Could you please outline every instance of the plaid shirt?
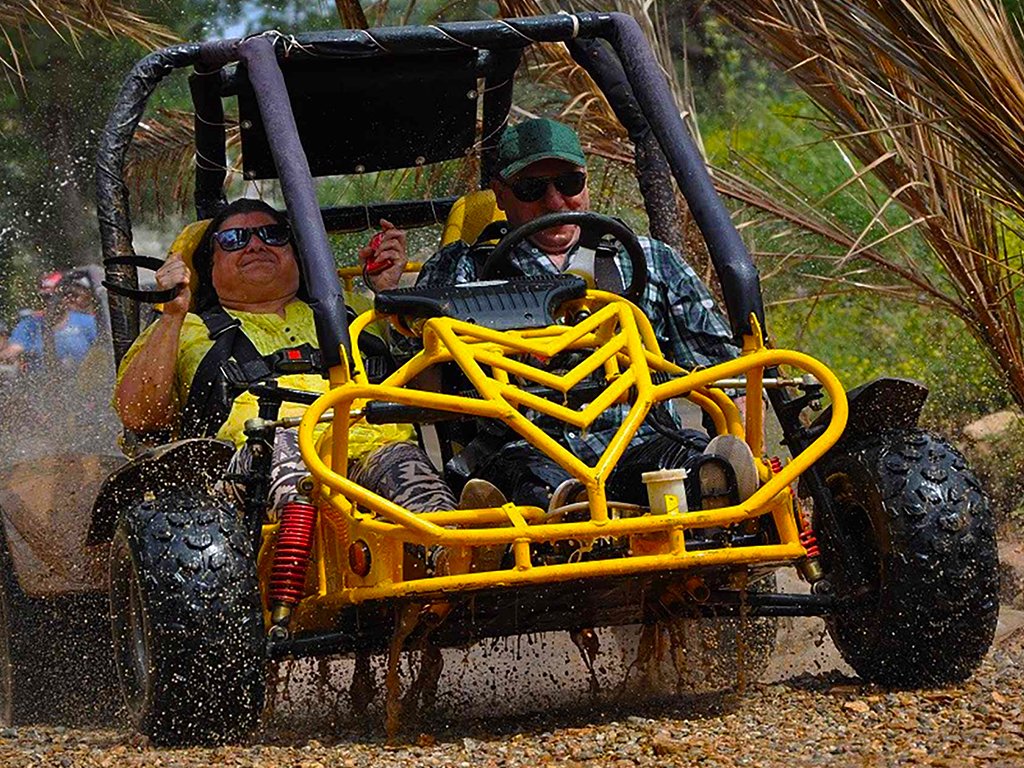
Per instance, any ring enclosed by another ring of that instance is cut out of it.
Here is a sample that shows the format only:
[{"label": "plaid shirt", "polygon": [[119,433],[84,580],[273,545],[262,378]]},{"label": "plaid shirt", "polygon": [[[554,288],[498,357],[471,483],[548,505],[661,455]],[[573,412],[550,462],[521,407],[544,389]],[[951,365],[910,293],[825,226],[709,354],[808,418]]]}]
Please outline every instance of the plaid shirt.
[{"label": "plaid shirt", "polygon": [[[650,320],[661,349],[666,358],[687,369],[708,366],[736,357],[740,352],[732,343],[731,331],[710,293],[693,270],[673,248],[657,240],[639,237],[647,262],[648,282],[638,306]],[[628,406],[620,405],[612,408],[594,422],[588,431],[580,432],[576,427],[559,422],[540,425],[584,461],[595,462],[607,445],[625,414]],[[478,265],[465,242],[457,241],[442,249],[424,264],[416,284],[430,287],[478,281]],[[510,262],[527,277],[552,275],[559,272],[550,259],[527,241],[523,241],[510,254]],[[624,284],[629,286],[632,276],[632,263],[621,248],[616,261]],[[649,433],[651,428],[644,425],[637,436]]]}]

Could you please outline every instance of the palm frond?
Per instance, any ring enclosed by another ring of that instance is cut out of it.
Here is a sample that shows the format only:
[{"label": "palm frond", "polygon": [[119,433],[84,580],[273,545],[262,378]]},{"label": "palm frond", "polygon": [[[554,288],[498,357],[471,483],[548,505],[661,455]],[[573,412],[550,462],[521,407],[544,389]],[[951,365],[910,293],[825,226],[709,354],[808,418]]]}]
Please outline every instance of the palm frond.
[{"label": "palm frond", "polygon": [[[142,190],[152,181],[158,208],[167,192],[163,182],[169,178],[174,179],[171,198],[182,212],[189,206],[195,173],[195,145],[192,113],[187,111],[162,109],[140,123],[136,130],[126,163],[125,174],[126,180],[135,190],[135,198],[140,199]],[[237,121],[226,117],[228,161],[227,174],[242,178],[238,168],[240,137]]]},{"label": "palm frond", "polygon": [[177,38],[169,29],[133,11],[123,3],[112,0],[49,0],[45,3],[34,0],[0,0],[0,27],[8,52],[6,56],[0,56],[0,67],[21,78],[20,52],[24,49],[23,36],[26,31],[46,30],[77,48],[81,37],[86,34],[129,39],[147,48],[155,48],[175,42]]},{"label": "palm frond", "polygon": [[346,28],[355,29],[367,29],[369,25],[361,4],[358,0],[335,0],[338,13],[340,19]]},{"label": "palm frond", "polygon": [[[550,84],[570,96],[568,103],[561,111],[560,118],[576,127],[586,151],[595,151],[599,146],[613,156],[624,155],[632,156],[632,152],[623,149],[630,146],[625,132],[607,101],[585,70],[576,63],[562,44],[538,44],[527,50],[531,58],[531,69],[538,82]],[[540,15],[559,11],[557,3],[543,0],[498,0],[499,14],[504,17]]]},{"label": "palm frond", "polygon": [[[716,7],[756,48],[783,68],[821,110],[828,135],[847,153],[857,182],[866,169],[889,193],[876,210],[875,225],[884,217],[881,208],[900,205],[943,270],[941,289],[931,282],[944,307],[962,318],[987,349],[1018,403],[1024,404],[1024,337],[1015,291],[1019,269],[1019,240],[1011,234],[1024,217],[1024,56],[1001,3],[992,0],[746,0],[715,0]],[[874,265],[902,279],[920,278],[926,270],[918,263],[883,258]],[[850,255],[865,256],[851,245]]]}]

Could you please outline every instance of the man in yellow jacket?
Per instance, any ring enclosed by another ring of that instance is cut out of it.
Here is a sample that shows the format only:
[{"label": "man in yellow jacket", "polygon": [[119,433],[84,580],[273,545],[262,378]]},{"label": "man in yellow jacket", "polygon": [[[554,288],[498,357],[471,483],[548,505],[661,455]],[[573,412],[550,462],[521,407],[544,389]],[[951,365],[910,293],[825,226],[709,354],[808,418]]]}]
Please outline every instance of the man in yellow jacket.
[{"label": "man in yellow jacket", "polygon": [[[224,391],[210,376],[198,376],[220,333],[230,329],[241,332],[254,349],[253,355],[264,356],[286,349],[317,348],[315,327],[285,216],[260,200],[236,200],[209,223],[192,260],[197,279],[193,298],[192,272],[179,254],[172,254],[155,276],[159,288],[182,287],[178,297],[164,305],[162,315],[142,333],[120,363],[114,399],[115,408],[126,428],[138,432],[169,429],[180,436],[210,435],[234,443],[239,449],[233,471],[248,464],[243,424],[257,415],[256,397],[246,391],[227,404],[198,391],[200,378],[210,391]],[[411,442],[412,430],[407,425],[379,426],[358,424],[350,438],[353,480],[415,512],[455,508],[458,504],[419,446]],[[299,457],[295,430],[277,430],[271,482],[271,511],[295,495],[295,482],[306,473]],[[323,393],[328,384],[318,373],[283,374],[279,379],[280,386]],[[284,404],[281,416],[296,415],[302,406]],[[212,376],[224,376],[218,361]]]}]

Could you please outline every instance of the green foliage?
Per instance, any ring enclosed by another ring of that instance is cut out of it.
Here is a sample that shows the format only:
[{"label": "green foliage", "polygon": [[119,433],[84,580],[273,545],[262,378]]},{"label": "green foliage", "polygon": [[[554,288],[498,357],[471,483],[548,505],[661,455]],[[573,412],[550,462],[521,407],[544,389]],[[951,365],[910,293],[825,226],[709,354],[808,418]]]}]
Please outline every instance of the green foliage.
[{"label": "green foliage", "polygon": [[[333,29],[338,29],[340,25],[335,3],[331,0],[284,0],[272,4],[247,0],[235,0],[230,9],[217,7],[217,30],[229,29],[234,34],[242,33],[247,34],[268,29],[275,29],[285,32],[302,32]],[[371,27],[408,24],[422,24],[444,21],[482,18],[494,14],[496,9],[493,3],[476,0],[428,0],[422,2],[408,2],[392,3],[384,1],[363,4],[363,10]]]},{"label": "green foliage", "polygon": [[[746,211],[738,211],[736,220],[752,224],[743,231],[765,279],[769,329],[778,345],[806,351],[832,367],[848,389],[881,376],[908,377],[922,381],[932,390],[924,416],[930,423],[960,423],[1010,404],[1010,396],[980,344],[970,335],[961,320],[940,309],[908,303],[865,290],[821,298],[835,286],[821,278],[833,268],[827,259],[842,256],[842,248],[809,239],[795,228],[768,223]],[[832,197],[827,196],[854,174],[835,144],[821,141],[815,122],[816,110],[803,95],[788,86],[774,93],[745,96],[735,92],[722,97],[723,109],[701,115],[702,138],[712,164],[759,178],[766,189],[778,189],[782,195],[800,189],[803,204],[820,212],[848,231],[860,233],[886,195],[871,176]],[[881,248],[893,259],[912,257],[935,273],[938,269],[922,239],[910,232]],[[906,215],[894,205],[886,220],[891,228],[908,221]],[[816,252],[819,258],[784,260],[793,251]],[[877,274],[865,273],[864,282],[884,282]],[[848,264],[850,269],[864,268],[865,264],[855,259]],[[868,237],[879,237],[883,231],[876,226]]]},{"label": "green foliage", "polygon": [[933,423],[961,423],[975,416],[1009,406],[1010,398],[979,345],[964,329],[959,320],[942,311],[897,302],[866,294],[854,294],[818,303],[802,303],[771,307],[767,310],[769,328],[776,345],[807,352],[830,366],[848,389],[883,376],[910,378],[924,382],[931,390],[925,417]]},{"label": "green foliage", "polygon": [[7,237],[0,237],[0,256],[7,271],[2,299],[22,303],[25,297],[17,295],[19,283],[33,285],[39,270],[97,260],[98,254],[95,220],[91,212],[94,159],[98,138],[107,114],[96,105],[111,103],[116,82],[138,54],[126,44],[83,38],[77,51],[55,37],[35,39],[28,52],[30,64],[25,66],[25,89],[0,91],[4,116],[0,141],[0,219]]},{"label": "green foliage", "polygon": [[[84,34],[75,44],[42,27],[26,38],[22,53],[23,85],[0,89],[0,207],[0,262],[3,266],[0,286],[0,315],[32,302],[38,274],[49,269],[99,260],[99,246],[93,203],[95,153],[108,111],[125,76],[145,51],[134,43]],[[208,22],[217,14],[239,9],[240,2],[221,3],[210,0],[162,0],[135,4],[135,10],[176,30],[183,38],[207,36],[216,27]],[[183,81],[157,94],[153,107],[182,103],[186,93]]]},{"label": "green foliage", "polygon": [[[707,113],[721,113],[734,107],[739,99],[760,98],[788,87],[785,78],[762,59],[751,54],[750,49],[724,20],[704,9],[695,11],[688,23],[679,25],[682,47],[686,51],[696,101],[701,107],[701,118]],[[677,66],[681,68],[684,62],[680,56]]]},{"label": "green foliage", "polygon": [[[735,92],[723,97],[722,109],[701,114],[701,132],[709,162],[713,165],[745,173],[758,179],[762,186],[770,190],[776,181],[790,193],[799,192],[806,206],[822,208],[841,225],[856,232],[868,224],[877,207],[868,203],[866,196],[872,195],[876,203],[886,197],[880,185],[870,176],[863,178],[868,190],[862,191],[857,184],[821,205],[817,204],[850,179],[854,173],[846,157],[834,142],[824,140],[816,122],[820,118],[817,109],[803,93],[788,85],[779,84],[772,92]],[[904,221],[905,215],[894,205],[890,215]]]}]

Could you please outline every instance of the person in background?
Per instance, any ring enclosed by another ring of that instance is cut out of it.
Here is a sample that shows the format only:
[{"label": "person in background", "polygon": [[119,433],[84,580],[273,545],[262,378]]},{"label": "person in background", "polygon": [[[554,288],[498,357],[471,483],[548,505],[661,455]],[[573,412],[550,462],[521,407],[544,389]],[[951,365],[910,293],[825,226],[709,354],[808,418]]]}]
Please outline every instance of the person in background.
[{"label": "person in background", "polygon": [[4,322],[0,320],[0,380],[5,380],[16,374],[17,370],[16,364],[12,362],[3,362],[4,354],[9,345],[9,341],[10,327]]},{"label": "person in background", "polygon": [[38,370],[51,362],[64,369],[75,370],[85,358],[98,336],[98,326],[93,295],[88,277],[75,271],[48,273],[41,278],[39,292],[44,304],[44,310],[24,312],[10,335],[7,345],[0,352],[0,362],[18,362],[28,371]]}]

